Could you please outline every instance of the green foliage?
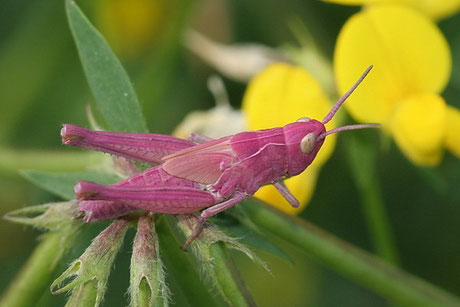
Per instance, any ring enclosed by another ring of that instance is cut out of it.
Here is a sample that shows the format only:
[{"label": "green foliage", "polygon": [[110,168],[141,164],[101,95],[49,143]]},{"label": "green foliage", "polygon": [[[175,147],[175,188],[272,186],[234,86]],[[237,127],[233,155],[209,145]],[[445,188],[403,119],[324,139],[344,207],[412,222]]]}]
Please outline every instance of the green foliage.
[{"label": "green foliage", "polygon": [[136,94],[127,74],[123,67],[109,46],[104,38],[89,21],[73,0],[66,0],[66,9],[71,30],[75,40],[83,67],[89,84],[96,101],[98,108],[112,130],[120,132],[146,132],[147,129]]},{"label": "green foliage", "polygon": [[22,171],[23,175],[29,180],[38,186],[56,195],[69,200],[74,198],[73,188],[78,180],[86,181],[90,181],[102,184],[113,184],[120,180],[121,178],[115,175],[106,173],[98,172],[63,173],[50,173],[34,171]]},{"label": "green foliage", "polygon": [[[79,179],[110,185],[121,179],[114,174],[86,171],[86,164],[98,162],[82,151],[64,155],[57,151],[43,152],[28,148],[10,149],[4,135],[24,144],[39,144],[45,147],[57,147],[59,124],[70,120],[84,121],[84,106],[90,99],[74,62],[64,63],[66,58],[78,58],[67,48],[72,38],[62,25],[65,14],[57,0],[44,3],[35,2],[25,11],[20,29],[0,45],[0,92],[4,93],[5,111],[0,118],[2,145],[0,149],[0,173],[9,176],[19,168],[35,168],[41,171],[23,171],[24,178],[51,194],[30,190],[30,186],[16,178],[12,185],[24,193],[8,205],[15,192],[8,185],[0,186],[6,208],[10,209],[27,204],[46,203],[14,211],[8,218],[13,221],[52,230],[44,235],[16,280],[0,299],[0,306],[61,305],[47,293],[54,276],[65,270],[61,267],[81,254],[86,262],[80,284],[67,302],[68,306],[93,306],[101,301],[112,262],[117,263],[113,279],[109,279],[105,305],[126,305],[124,298],[129,277],[123,274],[130,262],[114,258],[124,238],[117,239],[103,273],[94,272],[80,246],[94,237],[81,238],[79,218],[63,232],[62,213],[58,207],[47,203],[57,198],[74,199],[73,187]],[[165,265],[166,284],[171,288],[172,301],[179,306],[200,306],[249,305],[254,303],[237,272],[245,265],[250,268],[246,274],[254,274],[263,291],[252,293],[256,302],[264,305],[290,301],[290,291],[300,288],[303,295],[295,304],[304,305],[308,287],[314,287],[313,301],[320,306],[335,306],[338,302],[353,305],[357,303],[383,305],[382,300],[363,289],[368,288],[384,298],[407,305],[458,305],[458,299],[441,289],[378,260],[369,254],[304,223],[273,212],[257,202],[249,200],[223,218],[216,219],[217,225],[242,243],[280,258],[268,265],[284,268],[294,266],[314,268],[308,276],[293,276],[288,280],[252,271],[253,263],[248,264],[236,258],[235,266],[225,244],[213,244],[198,255],[178,251],[184,238],[174,216],[154,217],[158,236],[152,244],[157,244]],[[449,155],[437,174],[443,188],[436,188],[431,171],[415,170],[392,149],[386,151],[383,160],[376,144],[367,142],[360,148],[358,139],[350,139],[346,153],[338,151],[320,179],[317,194],[305,216],[329,231],[372,251],[359,210],[355,205],[363,195],[372,198],[375,175],[381,175],[383,197],[390,205],[389,219],[394,227],[403,269],[410,271],[452,291],[458,291],[458,209],[455,205],[460,198],[456,182],[460,168],[457,160]],[[172,26],[151,58],[135,63],[122,59],[139,90],[148,118],[159,119],[147,124],[167,132],[189,110],[212,105],[204,87],[207,70],[192,68],[181,56],[181,36],[192,7],[193,0],[181,5],[180,0],[170,15]],[[92,96],[106,127],[112,131],[129,132],[146,132],[147,128],[136,93],[126,71],[103,37],[73,0],[66,0],[65,7],[69,24]],[[319,2],[298,4],[299,10],[292,10],[287,5],[256,1],[235,3],[236,39],[244,41],[258,39],[274,44],[284,43],[291,34],[280,25],[294,14],[309,16],[307,24],[315,38],[330,54],[336,32],[351,9],[336,9]],[[8,261],[8,272],[2,271],[2,285],[6,289],[6,280],[30,251],[30,246],[20,251],[9,243],[13,234],[20,233],[15,239],[18,245],[29,246],[32,242],[24,239],[24,231],[10,233],[9,227],[1,249]],[[163,275],[160,268],[145,279],[139,270],[133,279],[139,282],[138,305],[150,305],[153,276]],[[459,48],[458,16],[441,24],[453,46],[454,62]],[[460,88],[460,69],[456,65],[446,98],[453,105]],[[205,253],[217,285],[213,288],[203,274],[203,264],[199,262]],[[229,82],[231,101],[240,101],[243,87]],[[80,257],[70,268],[58,282],[82,269]],[[292,253],[281,241],[302,252],[302,258],[293,260]],[[310,262],[311,257],[334,272],[323,271]],[[92,21],[97,19],[93,11],[84,9]],[[352,283],[337,278],[336,274],[352,279]],[[101,226],[91,224],[91,235]],[[170,301],[159,299],[159,305],[167,305]],[[95,279],[93,275],[102,276],[102,285]],[[351,168],[355,183],[347,177]],[[58,169],[67,173],[49,173]],[[67,154],[73,150],[59,148]],[[355,184],[361,194],[356,197]],[[126,253],[131,258],[131,245]],[[72,259],[64,258],[71,251]],[[446,264],[439,267],[438,260]],[[248,285],[253,290],[258,285]],[[124,277],[125,284],[118,283]]]}]

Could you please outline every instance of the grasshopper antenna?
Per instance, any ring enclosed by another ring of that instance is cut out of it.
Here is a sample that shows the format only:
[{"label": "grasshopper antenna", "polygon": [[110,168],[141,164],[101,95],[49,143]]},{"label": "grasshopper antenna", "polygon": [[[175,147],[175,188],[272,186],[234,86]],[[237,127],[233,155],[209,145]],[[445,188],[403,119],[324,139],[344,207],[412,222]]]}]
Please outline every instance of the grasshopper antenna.
[{"label": "grasshopper antenna", "polygon": [[324,118],[322,121],[323,125],[324,124],[328,123],[333,117],[338,110],[344,102],[352,93],[364,79],[373,67],[373,65],[370,65],[361,76],[349,90],[338,100],[334,106],[330,111]]},{"label": "grasshopper antenna", "polygon": [[381,126],[381,124],[375,123],[371,123],[367,124],[363,124],[349,125],[340,127],[327,131],[323,133],[318,136],[317,141],[318,141],[325,138],[328,135],[339,132],[343,131],[352,130],[362,129],[371,128],[377,128]]}]

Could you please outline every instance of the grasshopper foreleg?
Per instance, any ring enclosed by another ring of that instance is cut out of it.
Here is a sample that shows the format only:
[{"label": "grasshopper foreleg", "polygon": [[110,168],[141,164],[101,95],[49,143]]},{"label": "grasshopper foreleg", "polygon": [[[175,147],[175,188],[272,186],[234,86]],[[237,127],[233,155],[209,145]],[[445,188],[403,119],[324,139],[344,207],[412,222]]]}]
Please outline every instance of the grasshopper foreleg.
[{"label": "grasshopper foreleg", "polygon": [[299,207],[300,203],[290,191],[287,187],[282,180],[279,180],[273,183],[273,184],[277,190],[281,193],[284,198],[290,203],[292,207],[297,208]]}]

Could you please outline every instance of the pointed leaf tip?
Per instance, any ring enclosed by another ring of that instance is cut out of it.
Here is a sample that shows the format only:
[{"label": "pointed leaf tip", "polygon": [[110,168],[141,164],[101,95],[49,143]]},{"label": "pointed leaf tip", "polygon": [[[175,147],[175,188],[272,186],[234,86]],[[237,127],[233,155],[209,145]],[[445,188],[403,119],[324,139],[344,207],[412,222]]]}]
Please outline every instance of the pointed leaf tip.
[{"label": "pointed leaf tip", "polygon": [[60,202],[34,206],[25,207],[8,213],[4,216],[5,219],[14,222],[55,231],[66,230],[75,227],[79,228],[83,224],[81,220],[77,220],[78,214],[78,207],[77,203],[73,201],[67,202]]}]

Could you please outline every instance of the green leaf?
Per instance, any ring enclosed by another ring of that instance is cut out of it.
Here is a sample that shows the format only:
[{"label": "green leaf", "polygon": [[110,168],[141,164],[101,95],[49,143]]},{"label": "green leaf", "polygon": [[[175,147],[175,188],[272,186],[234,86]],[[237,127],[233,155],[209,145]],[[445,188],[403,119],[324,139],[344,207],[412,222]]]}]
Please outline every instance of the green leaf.
[{"label": "green leaf", "polygon": [[132,85],[126,72],[104,38],[100,33],[89,21],[74,1],[66,0],[66,9],[69,23],[89,85],[95,98],[97,106],[112,130],[119,132],[147,132],[146,126],[136,94]]},{"label": "green leaf", "polygon": [[82,180],[96,182],[100,184],[112,184],[121,180],[121,178],[112,174],[97,172],[68,173],[52,173],[33,171],[22,171],[22,175],[36,185],[52,193],[65,199],[69,200],[74,198],[74,194],[73,189],[77,181]]}]

